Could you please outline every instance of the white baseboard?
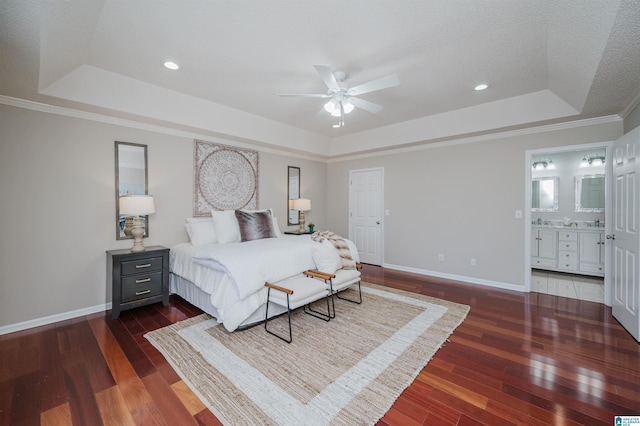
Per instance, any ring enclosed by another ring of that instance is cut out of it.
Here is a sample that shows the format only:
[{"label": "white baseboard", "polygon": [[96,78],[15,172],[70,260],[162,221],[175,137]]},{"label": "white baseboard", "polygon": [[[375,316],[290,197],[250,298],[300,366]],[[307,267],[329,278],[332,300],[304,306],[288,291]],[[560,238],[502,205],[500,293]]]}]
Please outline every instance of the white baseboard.
[{"label": "white baseboard", "polygon": [[14,332],[20,331],[65,320],[104,311],[111,309],[113,303],[109,302],[109,303],[62,313],[40,318],[0,327],[0,335],[8,334]]},{"label": "white baseboard", "polygon": [[383,267],[396,270],[441,278],[475,284],[502,289],[521,292],[525,292],[525,288],[523,285],[519,285],[470,277],[427,270],[385,263]]}]

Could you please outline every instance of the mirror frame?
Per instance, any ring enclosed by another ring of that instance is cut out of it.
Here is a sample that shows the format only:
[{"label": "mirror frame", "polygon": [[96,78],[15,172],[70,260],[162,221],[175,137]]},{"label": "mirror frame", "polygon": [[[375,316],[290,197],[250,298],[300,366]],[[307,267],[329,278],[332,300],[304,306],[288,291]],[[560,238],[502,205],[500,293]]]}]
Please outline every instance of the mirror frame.
[{"label": "mirror frame", "polygon": [[[588,175],[575,175],[575,212],[600,213],[605,212],[604,197],[603,198],[603,207],[582,207],[582,195],[583,181],[586,179],[601,178],[605,179],[605,174],[592,174]],[[604,181],[603,186],[603,196],[606,189],[606,181]]]},{"label": "mirror frame", "polygon": [[[148,177],[147,154],[147,145],[131,143],[127,142],[115,141],[115,221],[116,239],[118,240],[133,239],[133,236],[129,236],[123,235],[120,223],[126,217],[119,214],[119,199],[121,195],[120,190],[120,182],[121,168],[119,151],[120,147],[132,149],[139,148],[143,150],[144,164],[144,194],[130,194],[133,195],[148,195]],[[145,230],[144,237],[149,237],[149,218],[147,214],[143,219]]]},{"label": "mirror frame", "polygon": [[[552,177],[538,177],[532,178],[532,207],[531,212],[558,212],[558,199],[559,179],[556,175]],[[533,197],[534,193],[533,188],[533,182],[537,181],[541,181],[544,180],[553,180],[554,184],[554,197],[553,204],[554,204],[552,208],[542,208],[538,207],[538,208],[533,207],[534,203],[533,202]]]},{"label": "mirror frame", "polygon": [[[288,166],[287,181],[287,225],[299,225],[299,212],[292,209],[292,200],[295,199],[300,198],[300,188],[301,174],[300,167]],[[295,179],[297,174],[297,183]]]}]

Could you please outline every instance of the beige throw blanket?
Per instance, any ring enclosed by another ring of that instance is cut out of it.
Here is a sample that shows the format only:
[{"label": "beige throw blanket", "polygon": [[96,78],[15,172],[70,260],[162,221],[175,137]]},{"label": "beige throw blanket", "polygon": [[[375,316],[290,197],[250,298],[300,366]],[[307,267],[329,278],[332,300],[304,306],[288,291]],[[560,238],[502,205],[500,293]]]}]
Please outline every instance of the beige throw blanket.
[{"label": "beige throw blanket", "polygon": [[340,236],[330,231],[315,231],[311,236],[312,240],[322,243],[325,239],[330,241],[336,249],[340,257],[342,264],[342,269],[356,269],[356,264],[351,255],[347,242]]}]

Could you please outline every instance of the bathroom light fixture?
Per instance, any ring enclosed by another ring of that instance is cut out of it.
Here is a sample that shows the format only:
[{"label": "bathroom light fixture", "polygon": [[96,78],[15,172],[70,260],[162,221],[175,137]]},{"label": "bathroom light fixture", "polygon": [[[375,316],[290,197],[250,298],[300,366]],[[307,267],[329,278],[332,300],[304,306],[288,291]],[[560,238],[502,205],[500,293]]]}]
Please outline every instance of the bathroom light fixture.
[{"label": "bathroom light fixture", "polygon": [[168,69],[173,70],[177,70],[180,68],[178,64],[172,61],[166,61],[162,64]]},{"label": "bathroom light fixture", "polygon": [[605,156],[600,154],[592,156],[590,155],[585,155],[582,160],[580,164],[581,168],[585,167],[596,166],[601,166],[605,164]]},{"label": "bathroom light fixture", "polygon": [[534,162],[532,166],[533,170],[551,170],[555,169],[555,165],[551,159],[547,160],[538,160]]},{"label": "bathroom light fixture", "polygon": [[477,91],[482,91],[488,88],[488,84],[483,83],[476,86],[475,86],[474,90]]}]

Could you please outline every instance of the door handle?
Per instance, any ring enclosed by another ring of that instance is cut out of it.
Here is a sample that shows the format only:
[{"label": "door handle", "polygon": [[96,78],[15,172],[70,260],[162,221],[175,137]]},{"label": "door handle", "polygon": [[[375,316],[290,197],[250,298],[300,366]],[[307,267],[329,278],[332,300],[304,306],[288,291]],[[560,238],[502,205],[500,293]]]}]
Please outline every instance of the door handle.
[{"label": "door handle", "polygon": [[615,234],[611,234],[613,235],[606,235],[606,239],[616,240],[615,239]]}]

